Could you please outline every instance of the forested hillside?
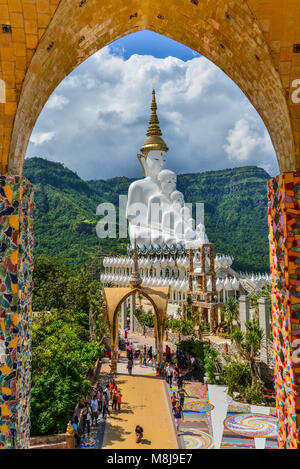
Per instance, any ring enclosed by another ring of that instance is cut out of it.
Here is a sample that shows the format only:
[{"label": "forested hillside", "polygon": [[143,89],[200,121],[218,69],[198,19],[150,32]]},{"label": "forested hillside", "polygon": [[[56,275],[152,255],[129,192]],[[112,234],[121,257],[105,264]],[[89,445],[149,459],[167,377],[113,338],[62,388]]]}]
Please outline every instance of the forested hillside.
[{"label": "forested hillside", "polygon": [[[35,232],[35,253],[57,256],[64,259],[70,267],[76,268],[90,261],[97,246],[100,246],[103,252],[118,253],[126,253],[126,239],[112,239],[99,240],[95,229],[98,219],[95,208],[102,202],[118,203],[119,194],[126,195],[129,185],[133,180],[125,177],[118,177],[108,180],[83,181],[78,175],[61,164],[38,158],[25,159],[23,174],[36,185]],[[177,189],[184,193],[186,202],[205,202],[205,224],[209,240],[215,244],[215,252],[231,255],[235,258],[234,266],[237,270],[258,271],[268,270],[267,183],[269,176],[263,169],[254,166],[202,173],[178,175]]]}]

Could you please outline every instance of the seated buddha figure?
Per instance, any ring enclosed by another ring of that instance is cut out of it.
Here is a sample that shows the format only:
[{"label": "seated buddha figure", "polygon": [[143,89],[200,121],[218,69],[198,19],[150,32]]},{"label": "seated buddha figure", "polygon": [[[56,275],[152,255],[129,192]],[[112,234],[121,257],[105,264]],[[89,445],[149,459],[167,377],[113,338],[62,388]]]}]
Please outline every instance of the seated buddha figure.
[{"label": "seated buddha figure", "polygon": [[150,197],[160,193],[160,184],[158,180],[158,174],[165,168],[166,162],[166,153],[168,149],[167,145],[161,137],[162,133],[159,126],[159,122],[156,113],[157,108],[154,89],[152,93],[151,116],[149,122],[149,127],[147,133],[147,139],[141,148],[141,152],[138,156],[139,161],[143,169],[144,178],[136,181],[131,184],[128,191],[128,198],[126,212],[126,216],[129,222],[129,233],[132,247],[136,238],[137,246],[149,248],[151,243],[150,228],[148,225],[148,203]]},{"label": "seated buddha figure", "polygon": [[149,199],[148,204],[148,225],[150,228],[151,244],[155,247],[168,245],[172,244],[176,241],[170,228],[170,223],[167,223],[166,213],[173,212],[172,207],[172,201],[170,196],[176,188],[177,176],[172,170],[164,169],[158,175],[158,180],[160,187],[160,192],[152,195]]}]

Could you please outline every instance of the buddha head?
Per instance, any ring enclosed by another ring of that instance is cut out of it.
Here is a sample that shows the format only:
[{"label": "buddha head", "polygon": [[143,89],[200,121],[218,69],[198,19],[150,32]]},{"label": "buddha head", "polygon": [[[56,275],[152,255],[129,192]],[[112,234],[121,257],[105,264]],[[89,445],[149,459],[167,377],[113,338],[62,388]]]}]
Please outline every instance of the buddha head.
[{"label": "buddha head", "polygon": [[147,178],[149,176],[156,179],[158,175],[166,166],[166,152],[162,150],[150,150],[147,155],[139,155],[139,159],[144,170],[144,174]]},{"label": "buddha head", "polygon": [[161,130],[159,126],[159,121],[156,113],[157,109],[155,94],[155,90],[153,90],[152,95],[151,114],[149,122],[149,127],[147,133],[147,138],[146,140],[141,148],[141,154],[138,155],[138,158],[142,166],[144,171],[143,175],[147,177],[152,177],[153,179],[157,179],[158,173],[164,169],[166,164],[166,152],[168,151],[168,147],[162,138],[162,134]]},{"label": "buddha head", "polygon": [[175,191],[176,187],[177,178],[176,174],[172,171],[167,169],[163,169],[158,175],[158,181],[160,185],[161,190],[163,194],[169,196]]},{"label": "buddha head", "polygon": [[173,204],[174,210],[179,210],[183,207],[184,203],[184,197],[182,193],[180,191],[176,190],[174,191],[173,191],[170,197],[171,199]]}]

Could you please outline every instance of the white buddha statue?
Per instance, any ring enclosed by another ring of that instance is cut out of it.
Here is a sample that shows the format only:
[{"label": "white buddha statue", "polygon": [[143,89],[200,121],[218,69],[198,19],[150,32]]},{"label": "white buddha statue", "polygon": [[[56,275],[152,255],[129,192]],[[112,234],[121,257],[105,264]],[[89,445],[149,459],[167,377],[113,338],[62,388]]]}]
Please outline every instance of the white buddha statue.
[{"label": "white buddha statue", "polygon": [[138,155],[139,160],[143,168],[145,178],[134,182],[130,186],[128,192],[128,199],[126,213],[127,218],[129,221],[129,233],[132,246],[136,237],[137,246],[142,247],[145,245],[148,249],[151,240],[149,228],[147,222],[148,202],[150,197],[160,192],[160,188],[158,180],[158,174],[165,168],[166,162],[166,153],[169,149],[161,137],[162,133],[159,126],[159,122],[156,113],[157,107],[155,99],[155,92],[153,89],[151,110],[152,110],[147,133],[147,138],[141,149],[142,154]]},{"label": "white buddha statue", "polygon": [[182,193],[176,190],[177,177],[174,172],[166,169],[166,154],[168,148],[161,136],[162,134],[156,112],[157,108],[154,89],[152,93],[151,115],[146,140],[141,149],[141,153],[138,157],[144,171],[144,179],[138,180],[132,183],[129,188],[126,215],[129,222],[129,233],[132,247],[136,239],[137,246],[141,248],[157,247],[162,247],[176,245],[183,245],[187,248],[194,244],[198,245],[208,241],[205,231],[204,225],[199,225],[195,231],[194,223],[190,209],[184,203],[184,198]]},{"label": "white buddha statue", "polygon": [[163,169],[158,175],[158,180],[160,187],[160,192],[154,194],[149,198],[148,205],[148,226],[151,227],[151,242],[154,247],[174,244],[175,239],[171,232],[170,224],[166,217],[166,213],[170,213],[173,212],[172,207],[172,201],[170,196],[176,188],[177,177],[175,173],[167,169]]}]

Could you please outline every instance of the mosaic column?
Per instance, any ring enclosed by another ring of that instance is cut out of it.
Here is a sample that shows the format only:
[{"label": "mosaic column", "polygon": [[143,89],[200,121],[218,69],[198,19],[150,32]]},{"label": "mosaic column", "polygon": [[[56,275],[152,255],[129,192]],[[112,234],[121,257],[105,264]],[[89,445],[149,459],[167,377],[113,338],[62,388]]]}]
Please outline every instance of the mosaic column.
[{"label": "mosaic column", "polygon": [[300,171],[292,173],[284,173],[269,181],[268,192],[268,215],[269,227],[271,283],[272,293],[271,297],[272,309],[273,336],[275,360],[275,382],[278,424],[278,438],[279,448],[300,449],[300,313],[300,208],[299,204],[300,198]]},{"label": "mosaic column", "polygon": [[29,443],[30,429],[29,405],[31,382],[30,370],[31,364],[31,323],[32,319],[31,304],[33,260],[32,256],[33,244],[33,187],[29,181],[22,177],[14,176],[0,176],[0,260],[0,357],[0,448],[27,448]]}]

